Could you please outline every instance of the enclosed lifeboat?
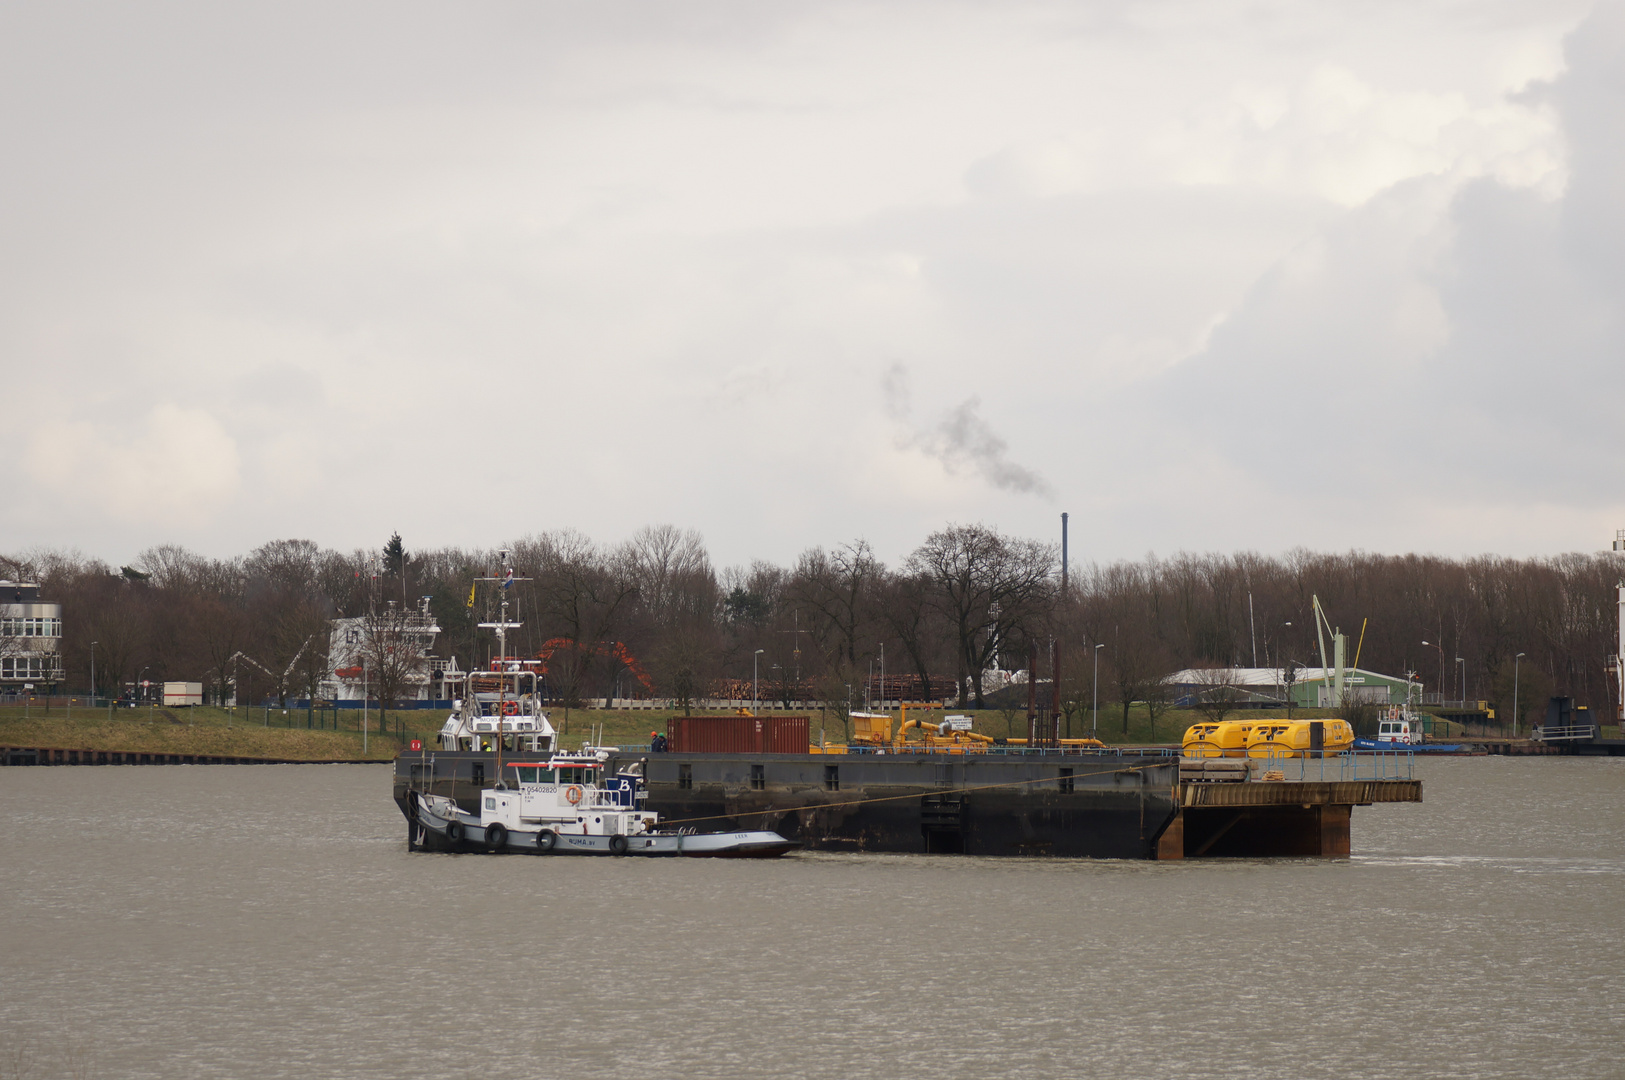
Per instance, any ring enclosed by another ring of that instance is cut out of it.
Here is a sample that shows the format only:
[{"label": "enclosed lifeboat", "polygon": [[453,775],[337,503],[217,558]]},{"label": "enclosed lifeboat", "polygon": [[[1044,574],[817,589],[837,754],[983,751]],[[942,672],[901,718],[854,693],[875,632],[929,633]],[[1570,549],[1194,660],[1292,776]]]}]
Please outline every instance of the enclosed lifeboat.
[{"label": "enclosed lifeboat", "polygon": [[[1335,755],[1352,749],[1354,741],[1353,729],[1346,721],[1339,719],[1283,720],[1267,721],[1257,724],[1247,743],[1246,756],[1253,758],[1281,758]],[[1314,729],[1320,727],[1322,736],[1319,750],[1315,746]]]},{"label": "enclosed lifeboat", "polygon": [[1248,746],[1255,729],[1268,722],[1255,719],[1244,720],[1212,721],[1200,722],[1189,727],[1182,741],[1182,756],[1189,758],[1248,757]]}]

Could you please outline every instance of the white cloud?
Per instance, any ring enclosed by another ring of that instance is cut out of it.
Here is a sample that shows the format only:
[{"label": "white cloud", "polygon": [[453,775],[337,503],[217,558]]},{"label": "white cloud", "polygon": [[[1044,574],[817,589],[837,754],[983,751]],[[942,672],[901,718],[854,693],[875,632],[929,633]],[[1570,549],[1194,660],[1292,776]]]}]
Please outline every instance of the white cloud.
[{"label": "white cloud", "polygon": [[209,413],[164,403],[148,411],[135,426],[123,428],[96,420],[76,419],[32,434],[26,454],[26,473],[36,491],[65,506],[100,511],[119,524],[166,524],[179,528],[208,526],[226,507],[239,489],[239,464],[236,444]]}]

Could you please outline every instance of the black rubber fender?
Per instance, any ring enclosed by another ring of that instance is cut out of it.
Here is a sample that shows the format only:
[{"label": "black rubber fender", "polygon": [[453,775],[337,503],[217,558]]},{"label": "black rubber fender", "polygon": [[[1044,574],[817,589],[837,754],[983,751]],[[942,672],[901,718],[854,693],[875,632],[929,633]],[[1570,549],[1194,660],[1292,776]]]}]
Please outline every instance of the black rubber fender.
[{"label": "black rubber fender", "polygon": [[539,852],[545,854],[552,852],[557,844],[557,835],[553,830],[543,829],[538,834],[536,840],[536,847]]},{"label": "black rubber fender", "polygon": [[445,835],[446,839],[449,843],[454,845],[460,842],[463,836],[462,824],[456,820],[448,822],[445,831]]},{"label": "black rubber fender", "polygon": [[610,837],[609,844],[609,850],[611,854],[616,856],[625,855],[628,849],[628,843],[626,837],[618,835]]},{"label": "black rubber fender", "polygon": [[485,842],[488,850],[497,851],[506,847],[508,832],[505,826],[498,821],[485,826]]}]

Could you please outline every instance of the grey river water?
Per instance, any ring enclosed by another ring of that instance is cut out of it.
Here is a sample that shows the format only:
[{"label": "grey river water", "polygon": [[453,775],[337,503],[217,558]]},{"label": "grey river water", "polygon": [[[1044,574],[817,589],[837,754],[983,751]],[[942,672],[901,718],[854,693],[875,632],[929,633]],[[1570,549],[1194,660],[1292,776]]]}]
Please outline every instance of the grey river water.
[{"label": "grey river water", "polygon": [[802,855],[764,862],[409,855],[384,766],[67,767],[0,770],[0,1076],[293,1078],[906,1077],[1625,1077],[1625,759],[1475,759],[1419,762],[1426,803],[1356,809],[1353,859],[1148,863],[915,856]]}]

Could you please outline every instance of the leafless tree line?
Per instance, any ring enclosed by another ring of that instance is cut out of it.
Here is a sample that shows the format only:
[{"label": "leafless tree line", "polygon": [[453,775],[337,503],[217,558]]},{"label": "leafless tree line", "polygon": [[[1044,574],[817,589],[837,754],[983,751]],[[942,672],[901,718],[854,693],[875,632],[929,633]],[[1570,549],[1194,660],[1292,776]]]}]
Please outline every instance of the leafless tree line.
[{"label": "leafless tree line", "polygon": [[[888,677],[906,676],[910,693],[983,707],[983,670],[1024,668],[1030,647],[1047,659],[1051,639],[1061,642],[1060,704],[1069,734],[1085,709],[1115,707],[1127,726],[1130,705],[1165,709],[1160,678],[1181,667],[1319,665],[1310,602],[1316,594],[1357,650],[1360,666],[1394,675],[1415,671],[1431,691],[1510,704],[1513,660],[1521,652],[1521,700],[1529,706],[1555,691],[1602,709],[1615,697],[1604,661],[1615,649],[1615,586],[1625,565],[1609,553],[1522,560],[1487,557],[1466,560],[1365,554],[1189,555],[1074,567],[1063,596],[1055,547],[978,525],[950,525],[932,534],[897,567],[885,566],[864,539],[806,550],[792,567],[763,562],[717,570],[699,534],[669,526],[645,527],[621,544],[603,544],[569,528],[527,537],[508,546],[518,581],[508,590],[511,655],[548,652],[551,690],[563,699],[649,694],[626,657],[638,663],[656,695],[690,703],[728,680],[760,679],[764,700],[820,700],[842,711],[874,685],[882,650]],[[394,536],[381,550],[339,553],[306,540],[275,540],[242,557],[220,561],[165,544],[118,569],[74,552],[44,551],[0,559],[0,575],[40,581],[46,598],[64,603],[64,659],[71,686],[87,683],[89,642],[96,641],[98,690],[111,693],[139,678],[201,680],[222,689],[238,678],[249,696],[306,696],[325,674],[327,619],[376,611],[391,600],[404,612],[426,597],[442,632],[435,650],[469,668],[487,665],[495,639],[477,624],[495,620],[502,591],[493,583],[471,586],[504,570],[497,549],[409,550]],[[231,656],[251,654],[265,670],[231,671]]]}]

